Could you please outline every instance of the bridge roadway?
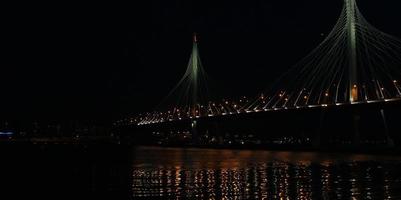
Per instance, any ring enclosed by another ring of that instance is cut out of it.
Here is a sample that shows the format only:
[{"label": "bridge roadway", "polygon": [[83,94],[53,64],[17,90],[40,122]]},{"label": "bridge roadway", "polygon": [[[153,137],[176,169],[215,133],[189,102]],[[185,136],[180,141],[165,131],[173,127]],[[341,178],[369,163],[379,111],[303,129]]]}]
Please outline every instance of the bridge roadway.
[{"label": "bridge roadway", "polygon": [[303,112],[309,110],[313,111],[314,110],[340,110],[355,109],[357,110],[366,108],[379,107],[386,107],[401,104],[401,98],[393,98],[395,99],[378,100],[349,103],[326,104],[316,105],[303,106],[289,107],[281,107],[275,108],[254,110],[250,110],[238,112],[229,112],[220,114],[204,116],[184,118],[180,119],[175,119],[165,120],[158,122],[139,123],[138,126],[152,126],[181,123],[189,123],[195,120],[197,121],[214,120],[234,119],[239,118],[250,118],[259,116],[268,115],[272,112],[283,112],[287,113],[292,112]]},{"label": "bridge roadway", "polygon": [[[202,138],[216,138],[222,143],[234,141],[237,138],[243,138],[240,141],[255,143],[265,143],[262,141],[289,140],[297,140],[301,139],[314,140],[318,137],[319,143],[327,145],[331,144],[348,142],[355,143],[364,142],[365,144],[372,143],[384,143],[390,140],[397,146],[401,146],[401,127],[400,123],[401,105],[401,99],[392,99],[392,100],[350,104],[332,105],[313,106],[283,109],[275,109],[264,111],[260,111],[195,118],[140,125],[133,124],[119,127],[119,131],[123,136],[135,138],[137,143],[151,143],[155,140],[159,141],[161,135],[166,138],[176,138],[172,140],[179,140],[183,137]],[[253,138],[252,141],[248,138]]]}]

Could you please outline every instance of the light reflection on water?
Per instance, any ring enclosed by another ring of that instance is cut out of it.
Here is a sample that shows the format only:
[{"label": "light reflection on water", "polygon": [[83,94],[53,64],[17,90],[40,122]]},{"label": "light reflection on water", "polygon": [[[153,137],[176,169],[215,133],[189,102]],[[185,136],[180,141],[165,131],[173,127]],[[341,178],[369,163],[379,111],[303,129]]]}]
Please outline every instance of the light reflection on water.
[{"label": "light reflection on water", "polygon": [[275,152],[265,151],[223,150],[197,149],[162,148],[140,147],[135,150],[133,177],[133,198],[147,198],[194,199],[401,199],[401,157],[394,157],[305,153]]}]

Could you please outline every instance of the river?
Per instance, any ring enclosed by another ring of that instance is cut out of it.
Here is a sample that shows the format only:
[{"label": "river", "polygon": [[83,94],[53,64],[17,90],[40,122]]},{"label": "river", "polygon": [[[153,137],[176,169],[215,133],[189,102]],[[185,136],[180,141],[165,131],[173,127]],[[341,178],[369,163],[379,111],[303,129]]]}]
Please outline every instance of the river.
[{"label": "river", "polygon": [[148,198],[188,199],[401,199],[401,157],[395,156],[381,156],[303,152],[285,152],[242,150],[185,149],[177,148],[139,147],[134,150],[134,156],[132,176],[132,192],[134,199]]}]

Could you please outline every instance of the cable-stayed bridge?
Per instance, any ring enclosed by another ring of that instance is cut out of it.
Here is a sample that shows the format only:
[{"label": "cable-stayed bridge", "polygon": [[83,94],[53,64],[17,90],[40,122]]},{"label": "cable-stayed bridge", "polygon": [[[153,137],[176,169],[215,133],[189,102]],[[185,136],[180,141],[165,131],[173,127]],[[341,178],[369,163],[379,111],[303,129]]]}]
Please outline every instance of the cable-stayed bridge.
[{"label": "cable-stayed bridge", "polygon": [[308,55],[279,78],[276,83],[255,98],[244,97],[234,100],[209,101],[206,76],[199,54],[197,36],[194,34],[192,51],[186,72],[182,78],[156,110],[131,118],[118,121],[116,126],[151,126],[156,124],[171,123],[182,121],[188,121],[193,128],[199,119],[204,120],[229,116],[242,117],[256,113],[265,113],[289,110],[293,111],[317,108],[324,109],[337,109],[343,107],[347,109],[358,107],[359,111],[363,105],[375,104],[380,105],[378,110],[386,127],[386,120],[385,113],[381,106],[387,104],[396,105],[401,99],[401,40],[382,32],[367,22],[359,10],[355,0],[344,0],[344,6],[337,22],[332,30],[324,40]]}]

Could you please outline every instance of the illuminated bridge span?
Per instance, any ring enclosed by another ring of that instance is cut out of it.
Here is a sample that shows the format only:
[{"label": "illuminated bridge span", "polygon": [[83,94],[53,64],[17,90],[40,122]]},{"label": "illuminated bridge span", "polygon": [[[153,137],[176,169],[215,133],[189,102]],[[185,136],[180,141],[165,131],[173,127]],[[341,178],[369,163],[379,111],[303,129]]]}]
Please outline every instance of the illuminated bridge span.
[{"label": "illuminated bridge span", "polygon": [[267,112],[286,109],[302,109],[314,107],[324,107],[394,101],[401,100],[401,41],[380,31],[368,23],[359,11],[355,0],[345,0],[341,15],[333,29],[323,41],[308,55],[279,78],[277,82],[267,90],[254,99],[243,98],[236,100],[223,100],[219,102],[213,102],[207,101],[207,88],[204,84],[205,72],[201,64],[198,51],[198,40],[194,35],[192,54],[186,72],[169,96],[180,99],[171,108],[164,112],[149,112],[134,118],[120,121],[119,124],[131,124],[142,125],[167,122],[171,121],[258,112]]}]

